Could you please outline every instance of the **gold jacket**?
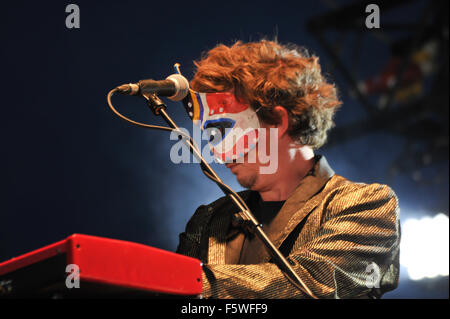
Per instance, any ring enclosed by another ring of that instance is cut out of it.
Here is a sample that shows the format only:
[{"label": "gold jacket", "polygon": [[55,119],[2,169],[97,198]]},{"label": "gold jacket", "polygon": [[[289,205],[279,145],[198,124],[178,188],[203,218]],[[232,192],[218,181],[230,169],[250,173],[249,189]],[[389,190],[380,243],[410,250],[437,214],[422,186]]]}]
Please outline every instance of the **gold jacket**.
[{"label": "gold jacket", "polygon": [[[355,183],[335,174],[324,157],[318,157],[313,170],[305,177],[292,195],[288,198],[266,233],[273,243],[286,257],[305,284],[310,288],[314,295],[320,298],[379,298],[384,292],[397,288],[399,277],[399,256],[400,230],[398,201],[394,192],[387,185]],[[249,265],[236,264],[246,234],[236,230],[232,223],[233,215],[239,213],[229,198],[224,197],[208,205],[203,205],[198,208],[187,224],[185,232],[181,233],[177,252],[199,259],[203,262],[203,298],[310,298],[307,294],[294,287],[271,259],[267,251],[261,249],[261,263]],[[239,193],[244,200],[248,198],[250,190]]]}]

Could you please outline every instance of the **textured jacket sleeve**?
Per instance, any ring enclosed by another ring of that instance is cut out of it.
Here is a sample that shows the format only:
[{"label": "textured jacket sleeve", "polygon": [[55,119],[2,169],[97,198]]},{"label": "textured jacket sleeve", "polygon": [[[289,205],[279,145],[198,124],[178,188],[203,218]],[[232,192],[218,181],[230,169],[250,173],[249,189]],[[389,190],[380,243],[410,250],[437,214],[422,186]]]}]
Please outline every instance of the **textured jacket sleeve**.
[{"label": "textured jacket sleeve", "polygon": [[[349,184],[336,188],[325,197],[320,209],[320,227],[314,230],[303,229],[302,231],[313,231],[314,233],[306,243],[294,245],[288,257],[293,264],[294,270],[318,298],[368,298],[379,297],[385,292],[393,289],[398,285],[400,232],[399,221],[399,210],[397,198],[389,187],[377,184]],[[292,286],[274,263],[263,263],[251,265],[211,264],[204,265],[203,281],[204,297],[221,298],[310,298],[305,293]],[[183,235],[190,240],[193,245],[199,244],[199,237],[195,235]],[[191,248],[191,252],[196,252],[196,248]]]},{"label": "textured jacket sleeve", "polygon": [[[196,211],[187,224],[185,231],[179,235],[179,243],[176,252],[184,255],[199,259],[204,261],[204,253],[201,248],[201,241],[203,237],[204,227],[208,222],[210,218],[212,210],[208,207],[202,204]],[[203,247],[206,249],[208,247]]]}]

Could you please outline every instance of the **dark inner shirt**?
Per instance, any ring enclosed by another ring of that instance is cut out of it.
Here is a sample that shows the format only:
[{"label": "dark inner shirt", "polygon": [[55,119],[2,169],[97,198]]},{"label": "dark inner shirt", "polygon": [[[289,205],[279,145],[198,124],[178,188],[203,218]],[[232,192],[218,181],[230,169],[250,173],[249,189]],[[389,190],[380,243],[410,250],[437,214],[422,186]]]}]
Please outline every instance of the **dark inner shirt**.
[{"label": "dark inner shirt", "polygon": [[[259,193],[255,192],[250,197],[247,204],[258,222],[263,225],[263,231],[270,224],[278,213],[286,201],[263,201],[260,196]],[[253,235],[250,234],[245,237],[239,261],[239,264],[256,264],[261,262],[261,249],[265,249],[260,239]]]}]

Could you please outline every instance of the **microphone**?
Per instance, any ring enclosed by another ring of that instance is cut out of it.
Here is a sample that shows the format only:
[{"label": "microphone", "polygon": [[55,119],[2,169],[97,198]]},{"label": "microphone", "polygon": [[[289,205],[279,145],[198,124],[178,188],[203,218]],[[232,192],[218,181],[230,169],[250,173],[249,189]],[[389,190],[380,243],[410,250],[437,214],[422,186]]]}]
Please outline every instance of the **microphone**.
[{"label": "microphone", "polygon": [[142,94],[140,95],[151,94],[155,94],[161,96],[165,96],[174,101],[179,101],[185,98],[189,92],[189,83],[187,79],[180,74],[172,74],[164,80],[153,80],[151,79],[141,80],[137,83],[133,83],[121,85],[116,88],[119,93],[130,95],[135,95]]}]

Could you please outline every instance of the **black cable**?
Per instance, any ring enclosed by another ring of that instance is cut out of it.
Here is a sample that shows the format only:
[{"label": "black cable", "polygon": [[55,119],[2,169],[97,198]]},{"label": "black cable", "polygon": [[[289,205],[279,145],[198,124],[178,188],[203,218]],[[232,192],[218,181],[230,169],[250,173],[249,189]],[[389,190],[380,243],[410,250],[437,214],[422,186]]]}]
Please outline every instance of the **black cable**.
[{"label": "black cable", "polygon": [[[191,139],[191,137],[183,132],[169,127],[153,125],[138,122],[134,121],[123,115],[116,110],[112,104],[111,99],[112,95],[117,91],[117,87],[108,93],[107,98],[108,105],[113,112],[119,117],[125,121],[130,123],[136,126],[148,129],[153,129],[167,131],[171,132],[175,132],[178,134],[183,136],[188,139]],[[198,147],[194,144],[193,144],[197,149],[198,151]]]}]

